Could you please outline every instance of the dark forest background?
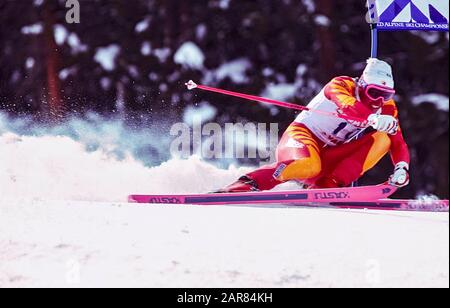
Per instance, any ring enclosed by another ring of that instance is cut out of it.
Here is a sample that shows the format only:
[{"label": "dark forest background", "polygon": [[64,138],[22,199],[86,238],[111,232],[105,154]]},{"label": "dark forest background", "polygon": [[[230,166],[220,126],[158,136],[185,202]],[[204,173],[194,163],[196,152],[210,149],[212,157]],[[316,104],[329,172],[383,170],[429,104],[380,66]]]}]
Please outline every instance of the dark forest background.
[{"label": "dark forest background", "polygon": [[[81,20],[80,24],[68,24],[65,19],[67,10],[64,0],[0,0],[0,111],[12,117],[32,116],[37,123],[62,123],[69,117],[84,115],[93,111],[107,117],[121,117],[132,125],[143,125],[161,118],[178,120],[187,106],[206,100],[218,110],[215,121],[222,123],[243,119],[254,122],[278,122],[282,131],[294,118],[297,112],[284,109],[274,112],[257,104],[240,104],[235,100],[220,96],[186,91],[184,85],[187,80],[204,80],[208,74],[227,63],[241,59],[246,60],[245,78],[237,82],[228,76],[208,79],[209,85],[259,95],[271,84],[295,84],[297,89],[286,98],[295,103],[305,104],[335,75],[359,76],[370,51],[370,31],[365,19],[365,0],[130,0],[80,0]],[[431,193],[448,198],[448,33],[397,32],[380,34],[380,57],[394,65],[401,121],[412,155],[412,184],[400,193],[398,197],[413,197],[418,193]],[[193,42],[205,56],[204,67],[193,68],[175,63],[174,54],[186,42]],[[386,179],[392,167],[388,158],[362,180],[362,184],[379,182]],[[115,53],[115,67],[107,69],[94,59],[99,50],[108,47]],[[58,29],[62,37],[54,36]]]}]

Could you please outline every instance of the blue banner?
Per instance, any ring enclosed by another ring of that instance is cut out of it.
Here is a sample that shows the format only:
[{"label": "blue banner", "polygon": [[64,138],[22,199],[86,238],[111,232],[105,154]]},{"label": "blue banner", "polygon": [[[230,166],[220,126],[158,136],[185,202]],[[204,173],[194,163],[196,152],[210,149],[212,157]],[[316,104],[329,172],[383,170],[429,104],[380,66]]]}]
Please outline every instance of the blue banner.
[{"label": "blue banner", "polygon": [[380,30],[390,31],[411,30],[442,31],[449,31],[449,26],[448,22],[449,16],[449,4],[448,0],[368,0],[369,10],[369,16],[368,20],[370,23],[377,24],[377,28]]}]

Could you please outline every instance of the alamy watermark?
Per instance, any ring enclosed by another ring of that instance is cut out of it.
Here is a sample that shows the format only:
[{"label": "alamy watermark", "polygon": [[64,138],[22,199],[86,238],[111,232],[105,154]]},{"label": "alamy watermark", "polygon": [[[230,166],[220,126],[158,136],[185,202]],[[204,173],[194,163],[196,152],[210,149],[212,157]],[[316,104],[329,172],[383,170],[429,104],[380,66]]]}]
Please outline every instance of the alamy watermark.
[{"label": "alamy watermark", "polygon": [[170,135],[174,137],[170,146],[170,151],[173,157],[186,158],[192,155],[197,155],[204,159],[258,159],[262,163],[273,162],[276,160],[275,153],[278,142],[279,127],[277,123],[226,123],[222,125],[215,123],[203,123],[201,116],[194,116],[191,123],[177,123],[173,125],[170,130]]},{"label": "alamy watermark", "polygon": [[80,4],[78,0],[66,0],[65,7],[69,9],[67,10],[65,18],[67,23],[71,24],[76,23],[80,23],[80,19],[81,15],[80,10]]}]

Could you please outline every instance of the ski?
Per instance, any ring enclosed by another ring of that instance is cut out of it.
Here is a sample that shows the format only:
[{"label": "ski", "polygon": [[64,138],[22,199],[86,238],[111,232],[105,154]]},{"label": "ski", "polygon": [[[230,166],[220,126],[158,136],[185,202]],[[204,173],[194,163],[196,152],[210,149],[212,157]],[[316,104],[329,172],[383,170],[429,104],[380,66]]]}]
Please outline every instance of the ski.
[{"label": "ski", "polygon": [[351,209],[378,210],[391,211],[403,211],[426,212],[449,212],[449,200],[406,200],[384,199],[385,200],[370,201],[348,202],[315,203],[301,203],[293,206],[303,207],[326,208]]},{"label": "ski", "polygon": [[379,185],[355,187],[326,189],[318,189],[276,192],[257,192],[235,193],[224,193],[181,195],[129,195],[129,202],[135,203],[158,204],[183,204],[206,205],[243,204],[274,204],[274,203],[287,205],[292,204],[319,202],[317,203],[346,202],[351,202],[374,201],[387,198],[395,192],[396,188],[390,185],[384,184]]}]

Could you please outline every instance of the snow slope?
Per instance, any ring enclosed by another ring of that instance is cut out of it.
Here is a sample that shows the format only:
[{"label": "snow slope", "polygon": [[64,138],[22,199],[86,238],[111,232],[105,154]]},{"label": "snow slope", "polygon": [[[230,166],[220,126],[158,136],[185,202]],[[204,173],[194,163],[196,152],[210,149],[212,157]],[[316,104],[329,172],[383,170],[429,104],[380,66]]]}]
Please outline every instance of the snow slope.
[{"label": "snow slope", "polygon": [[3,134],[0,138],[0,287],[98,287],[102,286],[179,287],[443,287],[449,287],[449,213],[405,213],[292,208],[206,207],[143,206],[124,203],[129,193],[176,193],[209,191],[230,182],[247,169],[221,170],[192,156],[189,160],[171,160],[159,166],[148,168],[130,156],[119,161],[101,150],[87,152],[83,145],[67,137],[31,137]]},{"label": "snow slope", "polygon": [[0,230],[0,287],[223,287],[449,287],[449,242],[448,215],[424,213],[399,213],[303,209],[295,208],[198,207],[144,206],[109,203],[70,202],[66,201],[10,200],[3,199],[1,203]]}]

